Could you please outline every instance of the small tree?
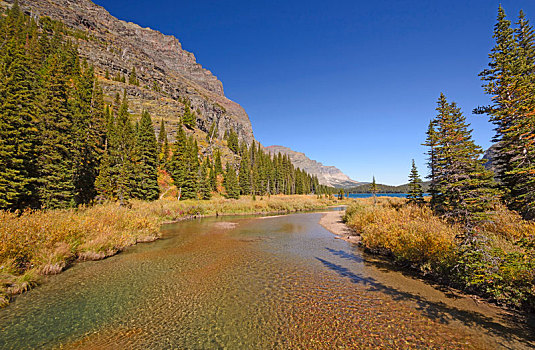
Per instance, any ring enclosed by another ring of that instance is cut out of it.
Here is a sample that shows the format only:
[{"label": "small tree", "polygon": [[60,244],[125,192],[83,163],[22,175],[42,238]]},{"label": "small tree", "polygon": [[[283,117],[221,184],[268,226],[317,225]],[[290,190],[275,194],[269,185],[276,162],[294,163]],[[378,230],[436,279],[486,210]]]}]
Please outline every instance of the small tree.
[{"label": "small tree", "polygon": [[374,203],[374,205],[376,205],[377,199],[376,200],[376,195],[378,191],[378,189],[374,175],[373,178],[372,182],[370,186],[370,191],[373,195]]},{"label": "small tree", "polygon": [[414,159],[412,161],[412,168],[409,177],[409,186],[408,184],[409,189],[407,198],[409,204],[423,205],[424,201],[423,196],[422,181],[417,170]]},{"label": "small tree", "polygon": [[338,199],[341,200],[344,198],[344,190],[342,189],[340,189],[338,193]]}]

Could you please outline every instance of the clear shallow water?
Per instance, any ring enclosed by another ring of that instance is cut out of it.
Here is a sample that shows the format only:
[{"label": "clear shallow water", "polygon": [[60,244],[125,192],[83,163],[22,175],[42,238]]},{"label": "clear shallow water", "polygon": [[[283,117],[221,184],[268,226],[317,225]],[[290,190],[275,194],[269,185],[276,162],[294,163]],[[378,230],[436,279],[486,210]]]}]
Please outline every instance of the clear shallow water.
[{"label": "clear shallow water", "polygon": [[189,348],[269,349],[308,348],[354,348],[371,347],[394,348],[521,348],[535,345],[529,338],[533,329],[522,328],[516,316],[484,304],[478,305],[471,299],[448,296],[424,283],[397,272],[383,262],[363,255],[356,247],[338,239],[317,224],[322,214],[315,213],[262,218],[231,218],[198,220],[165,226],[165,239],[149,244],[139,245],[105,261],[79,264],[58,276],[50,277],[42,286],[20,297],[7,308],[0,310],[0,349],[50,348]]}]

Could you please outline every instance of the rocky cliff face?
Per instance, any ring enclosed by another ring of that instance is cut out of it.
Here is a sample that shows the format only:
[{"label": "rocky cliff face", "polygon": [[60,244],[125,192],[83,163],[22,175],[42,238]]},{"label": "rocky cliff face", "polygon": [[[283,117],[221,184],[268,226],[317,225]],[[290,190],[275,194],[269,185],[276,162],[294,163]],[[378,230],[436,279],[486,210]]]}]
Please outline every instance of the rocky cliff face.
[{"label": "rocky cliff face", "polygon": [[345,188],[357,186],[360,182],[351,179],[340,170],[333,166],[326,166],[319,162],[310,159],[303,153],[297,152],[283,146],[269,146],[264,149],[273,154],[279,154],[277,153],[287,154],[294,165],[312,175],[317,175],[320,184],[340,188]]},{"label": "rocky cliff face", "polygon": [[[241,140],[251,143],[254,138],[250,121],[246,113],[242,107],[224,96],[222,83],[210,72],[197,63],[193,54],[182,49],[181,44],[178,39],[148,28],[143,28],[135,24],[122,21],[112,16],[103,8],[94,4],[89,0],[18,0],[23,10],[39,19],[44,16],[63,22],[66,26],[86,35],[73,37],[77,44],[80,52],[95,68],[106,94],[110,100],[116,93],[126,89],[130,100],[133,113],[140,114],[143,109],[148,109],[155,119],[163,118],[168,124],[176,124],[183,110],[183,105],[178,98],[186,98],[190,100],[193,108],[200,112],[197,122],[199,128],[204,131],[208,131],[213,122],[217,123],[220,135],[232,128],[237,132]],[[129,85],[104,78],[106,70],[111,78],[118,74],[127,76],[135,67],[140,86]],[[0,0],[0,3],[13,3],[13,0]]]}]

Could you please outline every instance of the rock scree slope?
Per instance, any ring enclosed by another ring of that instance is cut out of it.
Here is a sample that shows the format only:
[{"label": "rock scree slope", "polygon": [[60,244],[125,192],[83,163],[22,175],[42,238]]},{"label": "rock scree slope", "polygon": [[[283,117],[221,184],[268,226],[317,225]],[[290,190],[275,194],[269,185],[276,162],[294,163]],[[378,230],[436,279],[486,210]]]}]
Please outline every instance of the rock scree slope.
[{"label": "rock scree slope", "polygon": [[[157,119],[163,118],[171,127],[167,130],[173,130],[184,110],[182,99],[188,99],[197,115],[197,127],[207,133],[212,123],[216,123],[221,137],[228,129],[234,129],[238,134],[240,139],[250,144],[254,139],[251,123],[244,109],[238,104],[225,97],[222,83],[209,71],[196,62],[195,56],[182,48],[180,41],[173,36],[163,34],[155,30],[117,19],[102,7],[89,0],[19,0],[20,7],[38,21],[44,17],[59,21],[79,34],[71,37],[79,49],[80,54],[94,67],[109,102],[116,93],[126,89],[132,112],[138,116],[145,108]],[[128,82],[128,76],[134,68],[139,82],[139,86],[119,82],[111,79],[119,74],[126,77]],[[14,0],[0,0],[0,4],[12,4]],[[107,71],[110,78],[104,79]]]}]

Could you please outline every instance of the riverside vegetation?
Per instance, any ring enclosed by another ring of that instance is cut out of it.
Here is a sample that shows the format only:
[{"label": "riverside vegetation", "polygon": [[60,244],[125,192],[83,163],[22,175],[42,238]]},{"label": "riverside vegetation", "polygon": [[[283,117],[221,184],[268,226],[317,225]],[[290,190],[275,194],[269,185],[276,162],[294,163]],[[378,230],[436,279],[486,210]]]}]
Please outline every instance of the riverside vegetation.
[{"label": "riverside vegetation", "polygon": [[437,104],[437,116],[430,122],[425,143],[428,147],[429,183],[430,202],[423,202],[422,185],[414,162],[410,176],[408,201],[382,198],[376,206],[365,201],[349,206],[344,220],[361,235],[363,246],[371,251],[391,255],[396,261],[411,265],[445,283],[488,298],[500,303],[531,311],[535,310],[535,195],[535,102],[533,94],[535,87],[535,35],[532,27],[521,11],[514,29],[500,6],[494,32],[495,46],[491,51],[489,67],[480,74],[486,92],[492,96],[492,105],[478,108],[475,112],[488,114],[496,126],[494,172],[485,168],[481,148],[473,142],[470,128],[459,107],[441,94]]},{"label": "riverside vegetation", "polygon": [[[126,89],[110,103],[106,102],[99,81],[110,77],[97,77],[93,68],[80,58],[76,47],[69,39],[84,34],[70,31],[60,22],[44,17],[37,20],[23,13],[16,2],[13,6],[1,13],[0,24],[0,127],[0,305],[8,302],[11,296],[31,288],[36,282],[38,275],[59,273],[73,261],[105,258],[137,242],[156,239],[161,222],[192,216],[239,213],[280,212],[323,208],[332,202],[332,188],[320,185],[317,178],[293,166],[288,157],[280,154],[269,156],[258,143],[241,142],[234,130],[227,131],[219,147],[211,142],[218,133],[214,124],[205,139],[200,139],[195,129],[199,111],[192,110],[190,100],[181,99],[184,109],[174,142],[170,142],[162,120],[157,138],[151,116],[145,110],[136,122],[130,111]],[[124,83],[139,85],[134,67]],[[311,194],[315,196],[290,196],[283,198],[277,195]],[[223,159],[222,152],[232,155]]]}]

